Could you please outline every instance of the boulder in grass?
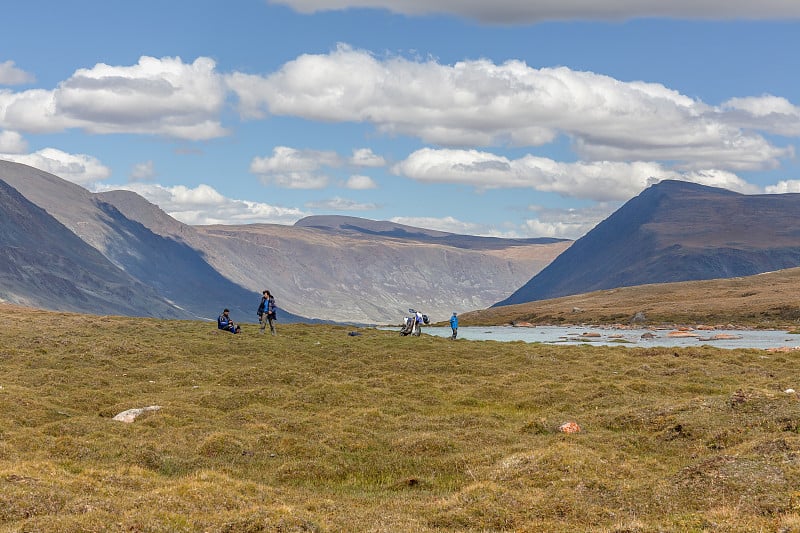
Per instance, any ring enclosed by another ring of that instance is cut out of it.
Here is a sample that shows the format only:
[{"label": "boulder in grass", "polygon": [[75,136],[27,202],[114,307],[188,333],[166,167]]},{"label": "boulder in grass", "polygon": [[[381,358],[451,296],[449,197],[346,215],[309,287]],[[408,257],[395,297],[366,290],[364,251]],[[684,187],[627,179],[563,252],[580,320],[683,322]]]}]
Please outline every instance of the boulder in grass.
[{"label": "boulder in grass", "polygon": [[131,423],[139,416],[147,412],[156,411],[160,410],[162,406],[155,405],[146,407],[130,409],[119,413],[113,417],[113,420],[127,423]]}]

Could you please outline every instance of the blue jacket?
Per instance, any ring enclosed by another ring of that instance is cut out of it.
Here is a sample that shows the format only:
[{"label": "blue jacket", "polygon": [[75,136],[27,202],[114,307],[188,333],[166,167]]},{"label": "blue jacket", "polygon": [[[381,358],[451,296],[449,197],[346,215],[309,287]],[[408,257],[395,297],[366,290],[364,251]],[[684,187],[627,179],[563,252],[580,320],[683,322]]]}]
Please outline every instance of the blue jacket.
[{"label": "blue jacket", "polygon": [[265,298],[267,297],[262,297],[257,312],[259,316],[263,313],[275,313],[276,309],[274,297]]},{"label": "blue jacket", "polygon": [[458,319],[456,315],[452,315],[454,316],[451,316],[450,321],[451,328],[456,329],[458,328]]},{"label": "blue jacket", "polygon": [[229,329],[231,319],[223,314],[220,314],[218,318],[218,329]]}]

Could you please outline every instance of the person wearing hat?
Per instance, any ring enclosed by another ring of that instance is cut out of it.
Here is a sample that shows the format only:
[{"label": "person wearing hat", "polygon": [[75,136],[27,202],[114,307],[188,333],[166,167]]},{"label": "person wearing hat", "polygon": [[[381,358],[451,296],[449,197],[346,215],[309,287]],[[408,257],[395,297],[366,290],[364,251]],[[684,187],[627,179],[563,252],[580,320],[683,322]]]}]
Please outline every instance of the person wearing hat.
[{"label": "person wearing hat", "polygon": [[450,319],[450,325],[452,330],[452,334],[451,339],[455,340],[457,336],[458,324],[458,318],[456,312],[453,312],[453,313]]},{"label": "person wearing hat", "polygon": [[229,309],[225,308],[222,313],[218,318],[218,329],[225,330],[235,334],[240,332],[241,330],[240,326],[234,323],[234,322],[229,315]]}]

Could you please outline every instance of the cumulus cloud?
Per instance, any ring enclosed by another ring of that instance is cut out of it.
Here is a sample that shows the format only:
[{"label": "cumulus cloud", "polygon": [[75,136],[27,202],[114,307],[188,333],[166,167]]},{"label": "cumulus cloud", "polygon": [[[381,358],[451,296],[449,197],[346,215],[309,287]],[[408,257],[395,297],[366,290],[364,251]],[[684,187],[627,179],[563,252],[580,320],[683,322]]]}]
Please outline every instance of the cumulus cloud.
[{"label": "cumulus cloud", "polygon": [[724,103],[721,107],[726,113],[727,120],[737,126],[760,130],[784,136],[800,136],[800,107],[794,105],[785,98],[766,94],[758,97],[733,98]]},{"label": "cumulus cloud", "polygon": [[15,61],[8,60],[0,63],[0,85],[15,85],[35,82],[35,77],[31,74],[24,71],[15,66]]},{"label": "cumulus cloud", "polygon": [[371,177],[362,175],[353,175],[348,178],[345,184],[346,188],[354,190],[361,190],[376,189],[377,185]]},{"label": "cumulus cloud", "polygon": [[520,24],[549,20],[569,20],[573,19],[592,20],[622,20],[634,18],[664,17],[690,19],[733,19],[737,18],[768,19],[800,18],[800,5],[794,0],[764,0],[758,3],[747,0],[619,0],[612,2],[600,2],[589,0],[498,0],[491,2],[482,0],[267,0],[271,3],[288,6],[301,13],[359,8],[379,8],[406,15],[446,14],[473,19],[486,23]]},{"label": "cumulus cloud", "polygon": [[723,170],[683,171],[670,170],[655,162],[622,162],[606,161],[566,163],[529,155],[513,160],[490,153],[473,150],[436,149],[425,148],[414,152],[405,160],[392,166],[392,172],[422,182],[464,184],[483,190],[501,188],[530,188],[544,192],[554,192],[564,196],[602,201],[626,200],[651,184],[666,179],[675,179],[722,187],[742,192],[757,193],[757,189],[734,174]]},{"label": "cumulus cloud", "polygon": [[509,222],[497,225],[466,222],[451,216],[441,217],[394,217],[390,221],[416,227],[459,234],[504,238],[533,238],[546,237],[568,239],[576,239],[583,235],[611,214],[619,207],[620,203],[599,203],[590,207],[579,209],[560,209],[532,206],[528,209],[534,218],[528,218],[520,226]]},{"label": "cumulus cloud", "polygon": [[193,188],[182,186],[166,187],[158,184],[131,183],[124,185],[104,185],[95,187],[94,191],[129,190],[137,193],[158,206],[175,219],[190,225],[270,223],[281,224],[291,224],[309,214],[299,209],[279,207],[245,200],[232,199],[224,196],[211,186],[203,184]]},{"label": "cumulus cloud", "polygon": [[589,207],[581,208],[550,208],[542,206],[529,206],[528,210],[534,214],[535,218],[526,219],[523,225],[522,233],[528,236],[576,239],[585,234],[620,207],[620,202],[601,202]]},{"label": "cumulus cloud", "polygon": [[148,161],[135,164],[130,174],[130,179],[133,181],[145,181],[153,179],[156,175],[153,160],[148,160]]},{"label": "cumulus cloud", "polygon": [[371,149],[365,148],[353,150],[353,154],[349,161],[350,164],[357,167],[382,167],[386,165],[386,161],[383,157],[373,153]]},{"label": "cumulus cloud", "polygon": [[25,140],[19,133],[12,131],[4,130],[0,130],[0,153],[13,154],[21,154],[27,152],[28,148],[27,142]]},{"label": "cumulus cloud", "polygon": [[465,235],[494,236],[507,236],[507,234],[499,235],[495,229],[485,225],[461,221],[451,216],[445,217],[393,217],[389,221],[396,223],[414,227]]},{"label": "cumulus cloud", "polygon": [[111,170],[100,162],[97,158],[83,154],[70,154],[54,148],[47,148],[32,153],[24,154],[0,154],[0,158],[19,163],[25,164],[57,176],[68,181],[85,186],[107,179],[111,174]]},{"label": "cumulus cloud", "polygon": [[330,151],[300,150],[290,147],[280,146],[274,148],[272,156],[266,157],[256,157],[251,161],[250,172],[258,175],[263,184],[273,184],[280,187],[295,189],[319,189],[327,186],[329,179],[322,169],[326,167],[338,167],[342,165],[342,160],[336,152]]},{"label": "cumulus cloud", "polygon": [[182,139],[203,140],[219,137],[228,134],[219,121],[218,116],[225,102],[226,90],[222,77],[215,72],[214,60],[201,57],[189,65],[178,58],[156,58],[143,56],[135,66],[112,66],[100,63],[89,69],[80,69],[53,90],[35,89],[15,93],[10,91],[0,92],[0,126],[22,132],[46,133],[78,128],[91,133],[126,133],[153,134]]},{"label": "cumulus cloud", "polygon": [[799,193],[800,193],[800,180],[780,180],[777,184],[765,187],[765,192],[768,194]]},{"label": "cumulus cloud", "polygon": [[315,202],[310,202],[305,205],[307,208],[314,209],[322,209],[338,211],[366,211],[378,209],[380,206],[373,203],[361,203],[351,200],[338,197],[334,197],[326,200]]},{"label": "cumulus cloud", "polygon": [[755,130],[787,131],[791,116],[763,115],[744,124],[742,117],[743,102],[729,101],[726,106],[714,107],[656,83],[626,82],[591,72],[575,71],[565,67],[535,69],[518,60],[497,64],[487,60],[462,61],[452,65],[394,57],[380,59],[368,52],[341,45],[328,54],[301,55],[267,77],[239,74],[227,76],[227,84],[238,96],[240,113],[245,117],[262,117],[269,113],[329,122],[344,121],[373,123],[382,133],[411,135],[431,144],[454,147],[499,145],[536,146],[553,141],[559,133],[571,137],[581,158],[604,161],[653,160],[682,162],[687,169],[714,167],[735,170],[752,170],[777,167],[781,159],[793,155],[792,149],[774,146]]}]

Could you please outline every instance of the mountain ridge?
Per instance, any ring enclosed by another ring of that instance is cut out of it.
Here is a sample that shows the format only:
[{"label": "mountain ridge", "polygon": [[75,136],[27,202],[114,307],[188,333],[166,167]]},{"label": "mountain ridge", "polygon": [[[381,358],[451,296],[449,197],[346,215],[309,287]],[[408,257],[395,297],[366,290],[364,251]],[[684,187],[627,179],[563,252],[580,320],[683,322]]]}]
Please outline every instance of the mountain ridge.
[{"label": "mountain ridge", "polygon": [[606,289],[646,284],[745,276],[800,266],[800,222],[794,214],[800,207],[800,194],[762,195],[745,195],[727,190],[685,182],[666,180],[645,189],[585,235],[509,297],[494,306],[510,305]]},{"label": "mountain ridge", "polygon": [[0,262],[0,294],[4,301],[55,310],[80,311],[90,310],[102,314],[126,314],[164,318],[191,318],[190,314],[168,302],[146,285],[139,282],[113,264],[97,250],[85,242],[43,209],[31,202],[0,178],[0,202],[3,212],[0,222],[0,248],[2,255]]},{"label": "mountain ridge", "polygon": [[[362,324],[399,322],[410,307],[419,308],[433,316],[485,307],[512,292],[566,248],[572,241],[548,240],[531,242],[464,236],[407,227],[402,230],[415,238],[381,235],[383,223],[348,217],[325,219],[332,227],[288,226],[269,224],[252,224],[244,226],[189,226],[177,221],[139,195],[128,191],[93,193],[57,177],[17,163],[0,161],[0,177],[104,256],[120,270],[157,291],[176,308],[193,316],[213,319],[223,306],[231,309],[235,320],[256,321],[255,312],[262,289],[270,289],[276,297],[281,321],[331,321]],[[468,249],[470,242],[480,249]]]},{"label": "mountain ridge", "polygon": [[445,244],[456,247],[474,250],[481,250],[505,248],[511,245],[551,244],[561,242],[571,242],[567,239],[551,238],[501,238],[469,235],[419,228],[389,221],[377,221],[356,217],[333,215],[315,215],[303,218],[296,222],[293,226],[313,228],[322,230],[351,232],[379,236],[401,238],[405,240],[415,240],[422,242]]}]

